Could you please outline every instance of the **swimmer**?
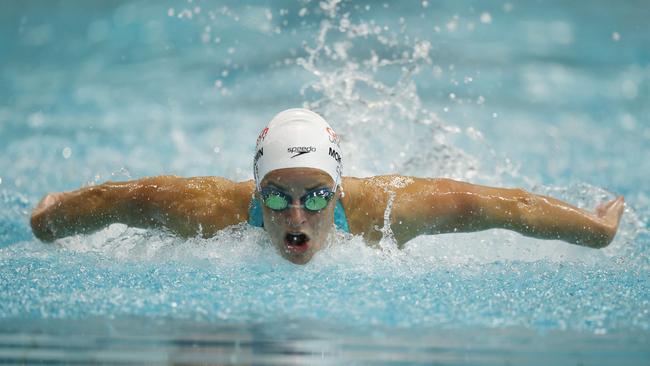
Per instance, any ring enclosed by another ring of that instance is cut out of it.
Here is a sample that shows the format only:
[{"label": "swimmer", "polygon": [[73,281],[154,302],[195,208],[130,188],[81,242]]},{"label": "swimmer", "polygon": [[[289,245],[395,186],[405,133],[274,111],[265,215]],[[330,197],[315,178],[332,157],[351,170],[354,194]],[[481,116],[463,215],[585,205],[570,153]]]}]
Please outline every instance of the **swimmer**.
[{"label": "swimmer", "polygon": [[295,264],[306,264],[323,247],[334,228],[364,237],[368,243],[376,243],[382,238],[386,213],[395,239],[400,247],[417,236],[456,232],[470,232],[496,228],[509,229],[530,237],[561,240],[574,244],[595,248],[604,248],[614,239],[624,207],[623,196],[602,204],[592,214],[554,198],[532,194],[520,189],[495,188],[445,179],[418,178],[393,175],[360,178],[342,177],[343,157],[337,134],[320,115],[305,109],[289,109],[276,115],[262,131],[257,140],[254,158],[254,181],[235,182],[219,177],[184,178],[173,176],[159,176],[124,182],[110,182],[69,192],[55,193],[46,195],[31,214],[31,225],[35,236],[45,242],[71,235],[93,232],[113,223],[121,223],[140,228],[165,228],[183,237],[203,236],[210,237],[223,228],[245,222],[265,229],[279,254]]}]

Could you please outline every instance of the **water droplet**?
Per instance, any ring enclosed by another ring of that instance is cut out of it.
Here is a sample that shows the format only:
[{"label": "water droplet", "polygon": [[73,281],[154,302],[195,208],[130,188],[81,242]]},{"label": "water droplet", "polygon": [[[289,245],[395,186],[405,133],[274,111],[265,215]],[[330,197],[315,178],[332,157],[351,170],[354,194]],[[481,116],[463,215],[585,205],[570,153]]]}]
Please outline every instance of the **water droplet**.
[{"label": "water droplet", "polygon": [[44,114],[40,112],[35,112],[37,113],[33,113],[28,116],[28,122],[29,126],[33,128],[37,128],[42,126],[44,122]]},{"label": "water droplet", "polygon": [[489,24],[492,22],[492,18],[490,13],[486,12],[483,12],[480,16],[480,21],[485,24]]}]

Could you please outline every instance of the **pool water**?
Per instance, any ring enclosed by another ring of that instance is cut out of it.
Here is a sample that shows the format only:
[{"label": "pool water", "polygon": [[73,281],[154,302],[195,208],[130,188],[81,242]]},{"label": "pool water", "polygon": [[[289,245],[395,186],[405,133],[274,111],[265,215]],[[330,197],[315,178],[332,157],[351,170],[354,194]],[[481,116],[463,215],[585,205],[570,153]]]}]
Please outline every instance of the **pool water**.
[{"label": "pool water", "polygon": [[[650,364],[650,189],[650,34],[647,24],[650,8],[644,1],[604,2],[415,1],[411,2],[291,1],[258,2],[171,0],[165,2],[3,1],[0,8],[0,363],[424,364],[584,364]],[[563,199],[588,210],[622,193],[628,202],[618,235],[608,248],[593,250],[555,241],[535,240],[502,230],[418,237],[400,251],[388,237],[375,249],[359,238],[338,232],[308,266],[295,266],[277,255],[262,230],[239,224],[208,239],[180,239],[166,232],[142,230],[115,224],[99,232],[41,244],[29,229],[29,213],[44,194],[114,180],[125,180],[160,174],[223,176],[233,180],[251,179],[254,138],[277,111],[296,106],[309,107],[324,115],[343,138],[344,175],[363,176],[392,173],[426,177],[447,177],[482,184],[517,187]]]}]

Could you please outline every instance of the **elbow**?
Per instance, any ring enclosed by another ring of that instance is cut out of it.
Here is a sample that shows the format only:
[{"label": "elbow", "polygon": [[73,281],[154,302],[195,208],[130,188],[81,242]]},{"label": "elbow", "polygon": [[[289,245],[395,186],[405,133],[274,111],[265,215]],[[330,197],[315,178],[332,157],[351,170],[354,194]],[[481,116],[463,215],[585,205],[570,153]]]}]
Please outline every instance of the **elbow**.
[{"label": "elbow", "polygon": [[590,247],[596,249],[601,249],[606,247],[610,245],[614,238],[614,234],[606,234],[601,236],[597,239],[592,241]]},{"label": "elbow", "polygon": [[608,230],[604,231],[598,232],[593,232],[589,237],[583,238],[576,240],[576,243],[580,245],[595,249],[601,249],[606,247],[610,245],[613,240],[615,236],[616,232],[612,230]]}]

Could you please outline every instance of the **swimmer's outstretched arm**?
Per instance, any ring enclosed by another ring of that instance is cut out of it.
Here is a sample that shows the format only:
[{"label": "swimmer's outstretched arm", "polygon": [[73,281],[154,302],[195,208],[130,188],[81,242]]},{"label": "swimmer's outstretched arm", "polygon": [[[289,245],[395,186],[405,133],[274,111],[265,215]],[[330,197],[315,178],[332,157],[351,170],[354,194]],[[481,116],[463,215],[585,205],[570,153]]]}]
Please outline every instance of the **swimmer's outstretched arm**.
[{"label": "swimmer's outstretched arm", "polygon": [[255,185],[250,181],[239,183],[215,177],[182,178],[173,176],[161,176],[125,182],[110,182],[69,192],[47,194],[34,210],[31,217],[31,226],[36,237],[44,241],[50,241],[70,235],[93,232],[113,223],[123,223],[131,226],[145,228],[167,228],[179,235],[189,237],[200,234],[206,237],[212,236],[217,230],[248,220],[248,206]]},{"label": "swimmer's outstretched arm", "polygon": [[[398,243],[402,244],[418,235],[457,232],[469,232],[497,228],[509,229],[527,236],[544,239],[557,239],[579,245],[595,248],[605,247],[614,239],[624,207],[624,198],[620,197],[599,206],[594,213],[585,211],[554,198],[532,194],[520,189],[495,188],[460,182],[448,179],[425,179],[394,176],[384,176],[364,179],[350,180],[350,187],[360,199],[349,203],[351,228],[372,240],[382,236],[377,229],[383,226],[386,205],[394,194],[390,216],[391,228]],[[355,219],[363,216],[375,218],[365,225]]]}]

